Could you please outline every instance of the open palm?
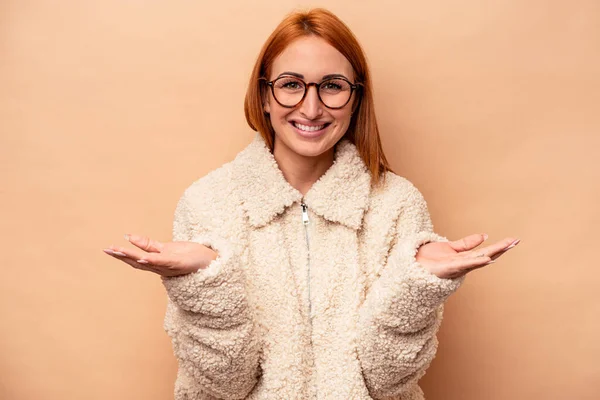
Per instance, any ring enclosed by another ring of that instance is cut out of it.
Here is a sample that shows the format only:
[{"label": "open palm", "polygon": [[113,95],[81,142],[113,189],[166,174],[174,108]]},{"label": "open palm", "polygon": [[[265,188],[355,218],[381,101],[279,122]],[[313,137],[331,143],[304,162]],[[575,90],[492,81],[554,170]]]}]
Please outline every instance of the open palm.
[{"label": "open palm", "polygon": [[169,242],[160,242],[144,236],[134,235],[126,235],[126,239],[138,248],[130,248],[111,246],[103,251],[135,268],[150,271],[163,276],[178,276],[198,271],[200,269],[206,268],[211,261],[217,258],[217,253],[205,246],[194,242],[185,241]]},{"label": "open palm", "polygon": [[416,255],[416,260],[427,270],[440,278],[451,279],[459,277],[475,269],[494,263],[496,259],[510,249],[517,245],[521,241],[513,238],[507,238],[488,246],[475,250],[473,250],[487,239],[487,235],[478,234],[474,234],[455,241],[443,242],[431,242],[420,246]]}]

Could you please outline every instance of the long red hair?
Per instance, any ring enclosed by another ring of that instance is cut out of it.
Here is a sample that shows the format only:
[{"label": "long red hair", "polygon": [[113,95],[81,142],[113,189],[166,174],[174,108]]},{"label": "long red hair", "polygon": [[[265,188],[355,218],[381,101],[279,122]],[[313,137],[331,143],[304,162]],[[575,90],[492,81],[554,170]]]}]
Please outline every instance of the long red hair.
[{"label": "long red hair", "polygon": [[349,139],[356,147],[362,159],[371,173],[373,183],[377,185],[385,175],[385,171],[391,171],[382,148],[374,108],[371,79],[365,55],[355,36],[341,20],[328,10],[317,8],[306,12],[295,12],[287,16],[272,33],[263,46],[255,64],[246,93],[244,108],[246,119],[250,127],[261,135],[272,152],[274,145],[274,133],[270,121],[263,108],[263,96],[267,95],[266,87],[260,77],[269,77],[271,67],[276,57],[293,41],[304,36],[315,35],[325,40],[346,57],[354,69],[356,82],[362,84],[354,100],[354,109],[349,127],[344,137]]}]

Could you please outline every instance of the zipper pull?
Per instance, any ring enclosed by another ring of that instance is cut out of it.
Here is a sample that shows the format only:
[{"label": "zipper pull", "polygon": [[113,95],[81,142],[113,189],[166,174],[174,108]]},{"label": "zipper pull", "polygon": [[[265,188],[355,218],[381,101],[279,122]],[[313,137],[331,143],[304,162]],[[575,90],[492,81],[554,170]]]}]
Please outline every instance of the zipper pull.
[{"label": "zipper pull", "polygon": [[304,225],[306,225],[310,222],[309,221],[307,210],[307,205],[303,203],[301,203],[302,211],[302,221]]}]

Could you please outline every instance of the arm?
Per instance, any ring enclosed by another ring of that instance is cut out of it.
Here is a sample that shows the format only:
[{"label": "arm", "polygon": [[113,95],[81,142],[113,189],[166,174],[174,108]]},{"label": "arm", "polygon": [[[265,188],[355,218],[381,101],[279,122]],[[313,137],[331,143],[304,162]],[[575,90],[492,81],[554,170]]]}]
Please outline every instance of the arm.
[{"label": "arm", "polygon": [[174,353],[179,362],[179,368],[175,391],[177,399],[197,398],[200,394],[219,399],[244,399],[257,382],[259,350],[253,318],[246,297],[244,277],[240,262],[240,252],[231,242],[216,235],[214,230],[208,232],[196,215],[185,192],[177,204],[173,227],[173,241],[193,241],[210,247],[218,253],[217,259],[212,261],[206,269],[201,269],[194,273],[178,276],[161,278],[169,296],[163,328],[172,339]]},{"label": "arm", "polygon": [[442,320],[443,303],[460,285],[465,277],[453,279],[441,279],[424,269],[414,258],[420,245],[434,241],[448,241],[443,237],[435,234],[425,200],[419,191],[411,184],[408,188],[406,203],[397,222],[395,243],[392,247],[381,275],[371,288],[359,312],[359,338],[358,353],[363,371],[363,375],[371,396],[376,399],[382,399],[400,394],[414,385],[424,374],[435,355],[438,343],[436,335]]}]

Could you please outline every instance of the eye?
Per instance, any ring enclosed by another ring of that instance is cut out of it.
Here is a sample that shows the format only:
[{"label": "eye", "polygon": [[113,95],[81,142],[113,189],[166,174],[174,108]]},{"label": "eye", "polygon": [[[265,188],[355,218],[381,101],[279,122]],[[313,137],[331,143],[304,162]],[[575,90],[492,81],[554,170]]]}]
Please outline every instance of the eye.
[{"label": "eye", "polygon": [[334,79],[323,82],[320,87],[323,92],[327,94],[334,94],[350,90],[350,85],[345,80],[337,79]]},{"label": "eye", "polygon": [[282,86],[282,87],[296,89],[301,87],[299,86],[301,86],[299,82],[291,81],[287,82],[285,82]]},{"label": "eye", "polygon": [[277,89],[289,91],[299,91],[304,89],[304,85],[303,82],[298,79],[292,78],[279,78],[275,83],[275,89]]},{"label": "eye", "polygon": [[333,81],[329,81],[331,82],[327,82],[322,86],[324,89],[331,90],[341,90],[341,85],[338,84]]}]

